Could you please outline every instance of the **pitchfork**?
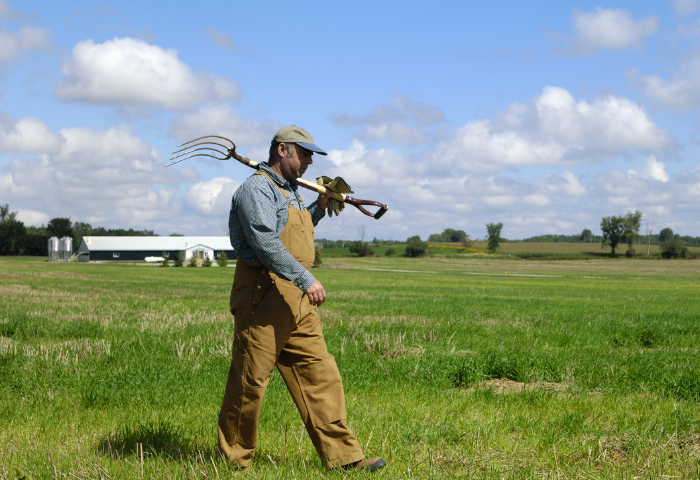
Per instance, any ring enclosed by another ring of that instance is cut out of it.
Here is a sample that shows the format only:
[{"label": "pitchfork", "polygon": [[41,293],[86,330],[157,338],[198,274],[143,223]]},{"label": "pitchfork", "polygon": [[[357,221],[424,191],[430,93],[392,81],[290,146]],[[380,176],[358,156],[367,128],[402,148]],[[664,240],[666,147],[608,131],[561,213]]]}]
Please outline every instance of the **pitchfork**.
[{"label": "pitchfork", "polygon": [[[236,153],[236,147],[234,142],[224,137],[216,135],[207,135],[179,145],[178,147],[186,147],[172,153],[174,156],[169,160],[175,160],[165,166],[167,167],[193,157],[202,156],[213,158],[222,161],[228,160],[232,158],[249,167],[257,169],[259,164],[256,162],[240,154]],[[356,207],[364,214],[377,219],[384,215],[388,209],[387,205],[375,201],[369,200],[356,199],[345,194],[333,192],[331,197],[339,201],[348,203]],[[299,185],[322,195],[329,191],[324,187],[300,178],[297,181]],[[193,143],[205,139],[211,138],[216,138],[224,140],[232,145],[231,147],[212,140],[205,140],[198,143]],[[379,207],[379,210],[373,214],[362,206],[369,205]],[[220,147],[226,151],[217,150],[216,146]]]}]

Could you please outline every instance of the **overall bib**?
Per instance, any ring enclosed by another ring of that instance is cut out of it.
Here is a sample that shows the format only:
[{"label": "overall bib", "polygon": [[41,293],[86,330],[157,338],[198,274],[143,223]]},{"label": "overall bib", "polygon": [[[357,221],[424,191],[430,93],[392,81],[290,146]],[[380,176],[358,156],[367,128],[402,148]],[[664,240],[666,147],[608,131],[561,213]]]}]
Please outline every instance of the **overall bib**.
[{"label": "overall bib", "polygon": [[[293,282],[282,278],[265,268],[252,268],[239,259],[237,263],[230,301],[235,327],[231,362],[218,423],[218,445],[227,462],[245,466],[252,460],[257,444],[257,427],[262,400],[273,368],[277,367],[299,411],[307,431],[319,455],[329,467],[355,462],[364,459],[359,443],[347,425],[344,394],[341,378],[333,356],[328,353],[318,315],[306,296]],[[314,259],[314,229],[310,212],[293,207],[287,193],[270,179],[289,202],[287,223],[280,234],[280,239],[287,250],[305,269],[310,269]],[[257,175],[269,176],[259,171]]]}]

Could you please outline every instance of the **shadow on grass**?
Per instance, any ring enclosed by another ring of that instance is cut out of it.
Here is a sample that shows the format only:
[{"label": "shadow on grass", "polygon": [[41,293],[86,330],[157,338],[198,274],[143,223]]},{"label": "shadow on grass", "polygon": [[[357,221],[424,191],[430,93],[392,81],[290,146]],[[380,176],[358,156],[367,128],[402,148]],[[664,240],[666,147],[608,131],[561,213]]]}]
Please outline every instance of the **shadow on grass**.
[{"label": "shadow on grass", "polygon": [[[114,432],[101,439],[97,447],[99,453],[103,455],[125,457],[139,454],[139,446],[142,446],[142,451],[146,454],[152,454],[168,456],[172,458],[179,458],[199,454],[202,449],[197,447],[193,438],[186,436],[182,427],[175,426],[165,421],[161,420],[156,422],[141,423],[136,425],[122,425]],[[210,456],[212,451],[202,452]]]}]

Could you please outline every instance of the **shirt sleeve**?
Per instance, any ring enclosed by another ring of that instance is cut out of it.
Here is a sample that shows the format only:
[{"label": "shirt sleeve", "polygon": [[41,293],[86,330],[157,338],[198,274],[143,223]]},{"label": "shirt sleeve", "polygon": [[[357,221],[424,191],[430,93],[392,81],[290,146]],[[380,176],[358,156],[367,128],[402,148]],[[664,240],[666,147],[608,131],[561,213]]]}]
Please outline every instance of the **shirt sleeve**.
[{"label": "shirt sleeve", "polygon": [[325,215],[325,210],[318,205],[316,201],[315,201],[307,208],[311,216],[314,228],[318,223]]},{"label": "shirt sleeve", "polygon": [[309,288],[316,278],[294,258],[283,245],[276,231],[277,223],[277,203],[271,185],[258,184],[243,192],[239,200],[237,214],[248,244],[253,250],[260,261],[274,273],[283,278],[292,282],[303,291]]}]

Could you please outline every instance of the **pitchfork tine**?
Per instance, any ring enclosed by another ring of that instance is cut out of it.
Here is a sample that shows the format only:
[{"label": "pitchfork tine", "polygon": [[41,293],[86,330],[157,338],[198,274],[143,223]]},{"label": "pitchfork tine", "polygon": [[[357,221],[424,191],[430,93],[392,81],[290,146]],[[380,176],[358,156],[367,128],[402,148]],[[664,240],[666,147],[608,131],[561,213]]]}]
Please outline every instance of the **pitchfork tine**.
[{"label": "pitchfork tine", "polygon": [[[208,150],[216,152],[224,156],[218,160],[227,160],[230,158],[230,154],[220,151],[212,147],[202,147],[200,148],[184,149],[184,152],[174,156],[170,159],[172,160],[199,150]],[[178,153],[177,151],[172,153]]]},{"label": "pitchfork tine", "polygon": [[[167,167],[185,160],[193,157],[200,156],[206,156],[217,159],[218,160],[228,160],[226,159],[222,159],[218,157],[212,155],[201,153],[197,154],[194,154],[180,159],[170,163],[164,167]],[[173,157],[176,158],[178,157]]]},{"label": "pitchfork tine", "polygon": [[[209,135],[201,137],[200,137],[184,143],[176,147],[180,147],[205,138],[219,138],[227,141],[231,143],[232,144],[234,149],[235,149],[235,143],[229,139],[228,138],[216,135]],[[227,148],[229,147],[225,147],[223,148]]]},{"label": "pitchfork tine", "polygon": [[[201,142],[199,143],[193,144],[179,150],[174,151],[173,154],[176,154],[193,148],[194,147],[202,145],[216,145],[221,147],[227,150],[227,151],[231,151],[231,149],[225,145],[215,142]],[[214,148],[210,147],[204,147],[207,148],[211,148],[212,150],[216,150]]]}]

